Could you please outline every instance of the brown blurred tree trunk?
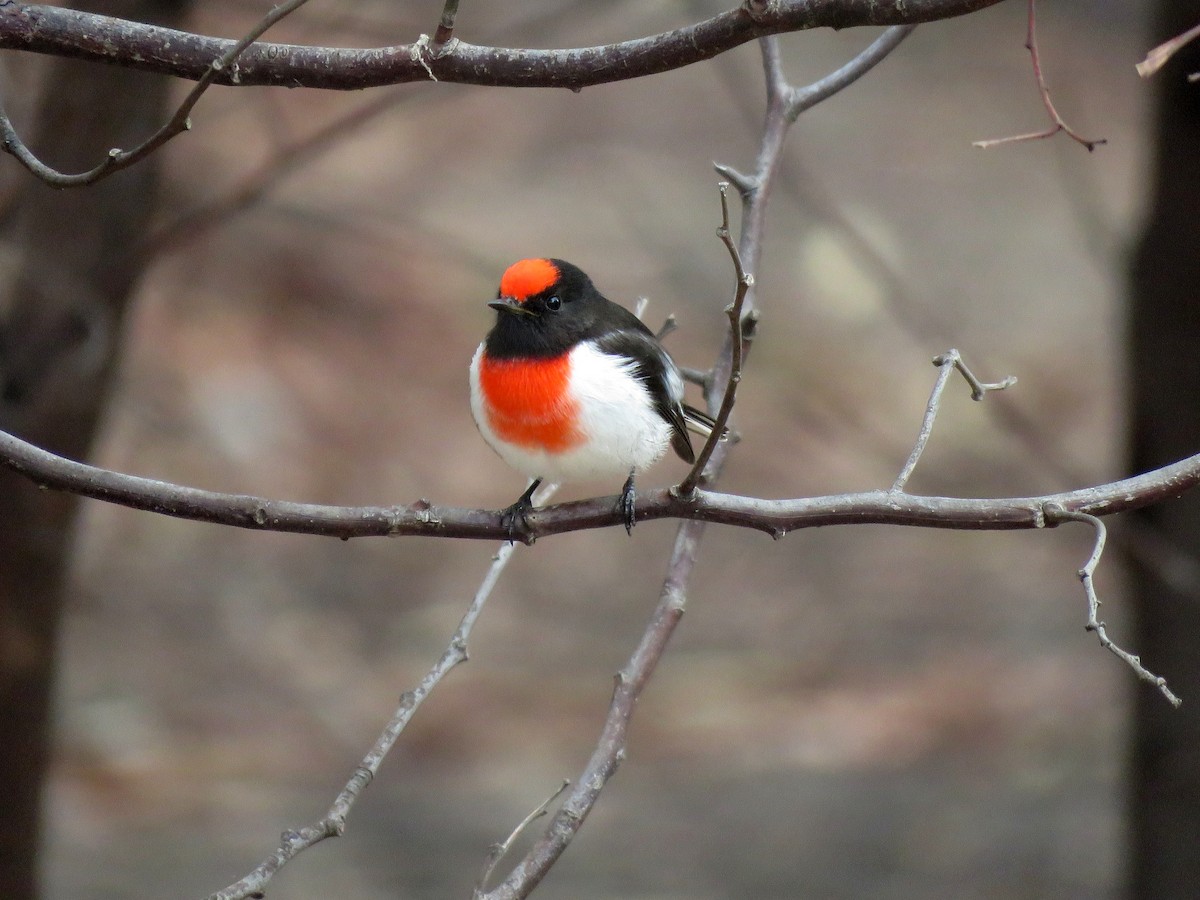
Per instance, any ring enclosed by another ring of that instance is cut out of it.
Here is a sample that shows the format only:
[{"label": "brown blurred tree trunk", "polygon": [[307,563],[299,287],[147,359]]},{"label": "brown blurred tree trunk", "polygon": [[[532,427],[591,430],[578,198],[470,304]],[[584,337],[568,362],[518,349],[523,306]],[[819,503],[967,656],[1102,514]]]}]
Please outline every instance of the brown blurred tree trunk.
[{"label": "brown blurred tree trunk", "polygon": [[[1134,264],[1131,301],[1132,451],[1134,468],[1140,472],[1200,451],[1200,83],[1188,83],[1187,74],[1200,70],[1200,45],[1193,43],[1154,77],[1158,109],[1152,209]],[[1174,710],[1153,690],[1139,687],[1135,708],[1130,798],[1131,850],[1129,896],[1136,898],[1192,898],[1200,894],[1200,854],[1195,843],[1200,815],[1200,696],[1193,696],[1200,681],[1200,584],[1164,578],[1162,570],[1146,566],[1135,569],[1134,595],[1139,629],[1135,644],[1151,668],[1182,688],[1185,704]],[[1154,506],[1138,514],[1156,537],[1193,557],[1200,555],[1200,498],[1191,493],[1178,501]],[[1182,32],[1198,23],[1200,7],[1194,0],[1159,0],[1154,43]]]},{"label": "brown blurred tree trunk", "polygon": [[[123,314],[142,269],[136,249],[154,207],[157,165],[153,158],[92,187],[58,192],[25,175],[7,239],[16,264],[0,302],[0,426],[53,451],[76,459],[88,455],[115,364]],[[69,495],[41,491],[11,473],[0,472],[0,759],[0,897],[15,900],[36,897],[42,785],[49,761],[52,688],[59,620],[77,500]],[[56,59],[48,68],[28,142],[49,163],[69,172],[92,167],[109,147],[129,147],[150,134],[164,118],[169,80],[118,69]],[[178,25],[189,0],[96,0],[90,8],[126,18]]]}]

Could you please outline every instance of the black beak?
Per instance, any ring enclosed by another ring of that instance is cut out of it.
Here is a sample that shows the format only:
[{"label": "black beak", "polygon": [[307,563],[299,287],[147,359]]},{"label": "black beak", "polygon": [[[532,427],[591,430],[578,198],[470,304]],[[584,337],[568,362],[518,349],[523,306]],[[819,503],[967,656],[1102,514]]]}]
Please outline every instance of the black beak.
[{"label": "black beak", "polygon": [[488,306],[500,312],[526,316],[535,314],[524,306],[521,301],[510,297],[502,297],[489,302]]}]

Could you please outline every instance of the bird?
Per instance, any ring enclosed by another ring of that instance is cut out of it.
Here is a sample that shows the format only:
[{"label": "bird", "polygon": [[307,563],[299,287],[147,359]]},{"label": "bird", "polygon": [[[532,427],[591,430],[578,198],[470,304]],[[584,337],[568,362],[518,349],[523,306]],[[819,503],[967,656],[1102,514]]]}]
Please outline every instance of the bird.
[{"label": "bird", "polygon": [[475,353],[470,366],[471,411],[482,437],[509,466],[532,480],[526,492],[501,514],[511,543],[519,525],[527,531],[533,493],[544,479],[556,483],[607,477],[626,477],[617,507],[628,534],[635,525],[635,477],[663,457],[668,447],[689,465],[696,461],[689,430],[708,437],[715,423],[710,416],[683,402],[684,382],[678,367],[652,331],[633,313],[602,295],[582,269],[558,258],[528,258],[514,263],[503,273],[495,299],[486,304],[497,312],[495,323]]}]

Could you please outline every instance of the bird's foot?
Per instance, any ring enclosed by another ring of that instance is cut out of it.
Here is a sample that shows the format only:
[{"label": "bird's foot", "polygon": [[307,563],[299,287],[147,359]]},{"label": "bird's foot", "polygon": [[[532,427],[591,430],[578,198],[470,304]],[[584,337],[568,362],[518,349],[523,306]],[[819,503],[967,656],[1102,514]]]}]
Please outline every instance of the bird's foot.
[{"label": "bird's foot", "polygon": [[618,510],[621,514],[627,534],[631,535],[632,529],[636,523],[635,514],[635,499],[634,474],[631,473],[624,484],[617,506]]},{"label": "bird's foot", "polygon": [[500,515],[501,524],[505,529],[509,543],[513,545],[518,537],[525,543],[533,543],[528,515],[533,509],[532,496],[541,483],[541,479],[535,479],[517,501],[502,511]]}]

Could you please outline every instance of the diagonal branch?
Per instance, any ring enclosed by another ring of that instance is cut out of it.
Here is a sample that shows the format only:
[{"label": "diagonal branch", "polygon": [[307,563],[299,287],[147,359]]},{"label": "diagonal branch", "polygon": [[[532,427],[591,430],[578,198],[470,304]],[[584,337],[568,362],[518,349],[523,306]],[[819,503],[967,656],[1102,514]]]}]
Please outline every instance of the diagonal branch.
[{"label": "diagonal branch", "polygon": [[[415,688],[404,693],[394,714],[322,819],[298,829],[289,829],[283,833],[280,846],[243,878],[210,896],[207,900],[240,900],[263,896],[264,887],[282,867],[301,853],[328,838],[342,835],[346,827],[346,820],[354,805],[378,772],[383,761],[422,703],[450,671],[468,659],[467,641],[491,593],[515,550],[512,544],[503,541],[443,654]],[[537,502],[544,502],[557,490],[557,485],[548,484],[538,493]]]},{"label": "diagonal branch", "polygon": [[687,585],[697,554],[704,524],[690,521],[679,528],[659,601],[637,646],[626,665],[615,677],[614,690],[606,722],[591,758],[542,836],[499,886],[486,893],[475,893],[476,900],[512,900],[528,896],[558,859],[580,829],[604,787],[624,759],[628,728],[640,696],[653,673],[684,611]]},{"label": "diagonal branch", "polygon": [[[227,72],[215,78],[218,83],[242,86],[269,85],[346,90],[428,80],[498,86],[579,88],[660,73],[706,60],[752,40],[769,35],[818,28],[904,25],[958,17],[995,4],[1001,0],[908,0],[904,3],[865,3],[860,0],[774,0],[768,3],[744,3],[701,22],[667,32],[603,46],[550,50],[517,49],[472,45],[455,38],[434,54],[429,40],[380,48],[356,49],[257,43],[239,57],[237,78]],[[230,51],[233,41],[147,25],[51,6],[28,5],[10,1],[0,4],[0,49],[15,49],[102,62],[194,80],[204,77],[212,61]]]},{"label": "diagonal branch", "polygon": [[845,65],[832,73],[804,87],[787,91],[787,118],[793,122],[801,113],[834,95],[849,86],[869,72],[895,50],[916,28],[916,24],[891,26],[866,49]]}]

